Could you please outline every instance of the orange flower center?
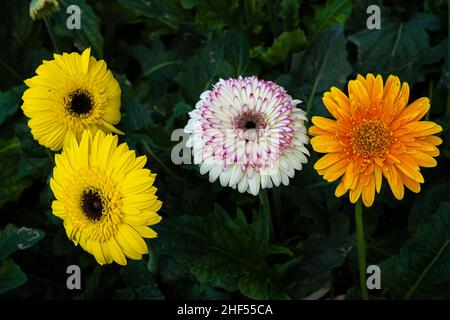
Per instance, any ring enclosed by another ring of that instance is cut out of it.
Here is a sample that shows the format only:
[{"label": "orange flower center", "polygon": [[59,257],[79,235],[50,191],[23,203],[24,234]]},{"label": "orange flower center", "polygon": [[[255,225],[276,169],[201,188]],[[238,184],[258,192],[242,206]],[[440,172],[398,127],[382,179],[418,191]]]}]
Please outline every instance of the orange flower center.
[{"label": "orange flower center", "polygon": [[349,135],[350,143],[354,152],[364,158],[370,158],[383,156],[388,150],[393,139],[391,130],[389,128],[385,123],[380,120],[370,120],[364,119],[363,121],[353,128]]}]

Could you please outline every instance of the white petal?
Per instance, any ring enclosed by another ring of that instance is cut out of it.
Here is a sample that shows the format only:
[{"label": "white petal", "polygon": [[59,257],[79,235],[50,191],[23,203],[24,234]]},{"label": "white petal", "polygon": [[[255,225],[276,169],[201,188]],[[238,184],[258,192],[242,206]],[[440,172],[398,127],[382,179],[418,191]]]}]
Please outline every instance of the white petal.
[{"label": "white petal", "polygon": [[215,165],[209,172],[209,180],[210,182],[214,182],[218,178],[220,174],[222,169],[221,165]]}]

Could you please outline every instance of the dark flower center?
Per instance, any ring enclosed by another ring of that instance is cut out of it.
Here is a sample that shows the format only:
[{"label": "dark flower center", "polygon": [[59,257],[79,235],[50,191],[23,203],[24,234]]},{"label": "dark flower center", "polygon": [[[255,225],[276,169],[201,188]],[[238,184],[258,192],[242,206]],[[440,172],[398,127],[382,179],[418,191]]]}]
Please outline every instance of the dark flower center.
[{"label": "dark flower center", "polygon": [[92,98],[88,92],[84,90],[78,90],[70,94],[70,98],[68,106],[70,112],[76,115],[83,115],[87,114],[92,110],[93,104]]},{"label": "dark flower center", "polygon": [[92,190],[88,190],[83,192],[81,200],[81,205],[82,209],[85,214],[90,220],[97,221],[101,219],[103,212],[103,205],[102,198],[98,191]]},{"label": "dark flower center", "polygon": [[255,130],[263,129],[265,126],[265,122],[263,117],[261,113],[257,112],[249,111],[248,111],[241,113],[235,120],[235,126],[236,128],[244,130],[244,131],[252,129],[257,129]]},{"label": "dark flower center", "polygon": [[256,127],[256,123],[254,121],[250,120],[246,122],[245,125],[245,129],[255,129]]}]

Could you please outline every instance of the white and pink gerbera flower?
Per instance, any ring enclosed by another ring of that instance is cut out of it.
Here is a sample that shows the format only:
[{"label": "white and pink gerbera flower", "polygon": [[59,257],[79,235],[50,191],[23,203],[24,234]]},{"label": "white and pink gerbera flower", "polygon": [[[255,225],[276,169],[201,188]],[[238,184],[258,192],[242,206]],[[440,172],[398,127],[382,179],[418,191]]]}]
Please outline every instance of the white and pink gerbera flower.
[{"label": "white and pink gerbera flower", "polygon": [[194,163],[200,166],[200,173],[205,174],[209,172],[209,180],[212,182],[219,178],[221,185],[236,188],[241,192],[249,192],[256,196],[261,188],[270,188],[281,184],[288,185],[296,170],[302,170],[302,164],[307,163],[308,151],[305,147],[309,140],[306,134],[305,120],[307,121],[304,111],[296,107],[301,101],[292,99],[285,89],[273,82],[261,80],[255,76],[235,79],[221,80],[213,86],[213,90],[208,90],[201,94],[200,99],[195,108],[190,114],[190,119],[183,131],[190,134],[186,145],[193,148]]}]

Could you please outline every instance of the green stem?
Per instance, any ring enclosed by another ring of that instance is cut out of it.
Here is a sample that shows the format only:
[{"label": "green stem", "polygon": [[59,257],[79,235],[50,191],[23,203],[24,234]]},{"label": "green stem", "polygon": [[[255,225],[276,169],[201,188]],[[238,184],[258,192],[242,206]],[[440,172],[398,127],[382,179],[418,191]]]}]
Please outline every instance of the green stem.
[{"label": "green stem", "polygon": [[269,244],[271,237],[273,237],[273,227],[271,219],[271,215],[269,199],[267,193],[266,189],[261,189],[259,193],[260,200],[261,204],[261,212],[263,220],[264,230],[264,238]]},{"label": "green stem", "polygon": [[55,155],[48,149],[46,149],[46,152],[53,166],[55,165]]},{"label": "green stem", "polygon": [[412,296],[418,287],[421,282],[427,274],[431,268],[437,261],[450,242],[450,240],[447,240],[430,263],[424,270],[421,274],[416,282],[413,286],[406,294],[404,298],[405,300],[409,300]]},{"label": "green stem", "polygon": [[44,283],[48,285],[54,286],[59,288],[63,288],[66,289],[64,286],[59,283],[56,282],[39,276],[33,274],[27,273],[28,278],[30,278],[30,279]]},{"label": "green stem", "polygon": [[166,67],[177,64],[181,64],[181,60],[171,60],[173,61],[168,61],[157,65],[149,69],[144,71],[142,75],[139,77],[137,81],[139,81],[148,76],[154,72]]},{"label": "green stem", "polygon": [[280,235],[280,234],[283,229],[284,223],[282,205],[281,197],[279,188],[272,188],[273,205],[274,205],[276,228],[278,235]]},{"label": "green stem", "polygon": [[276,33],[276,23],[275,12],[272,1],[268,1],[267,3],[270,20],[271,29],[273,37],[276,38],[277,34]]},{"label": "green stem", "polygon": [[99,286],[100,276],[101,270],[101,266],[97,264],[94,267],[93,272],[91,276],[90,282],[91,286],[88,290],[90,294],[94,295],[94,294]]},{"label": "green stem", "polygon": [[362,214],[362,201],[360,196],[355,206],[355,214],[357,237],[358,259],[359,266],[360,284],[362,299],[365,300],[369,300],[368,290],[366,284],[366,267],[365,246],[365,242],[363,221]]},{"label": "green stem", "polygon": [[53,45],[55,52],[60,52],[59,47],[57,42],[56,37],[50,24],[47,18],[45,16],[43,19],[46,26],[48,32]]},{"label": "green stem", "polygon": [[9,72],[18,80],[21,82],[23,81],[22,77],[16,72],[7,64],[1,59],[0,60],[0,65],[1,65]]},{"label": "green stem", "polygon": [[142,142],[143,145],[146,152],[147,153],[151,156],[150,157],[154,159],[162,168],[164,170],[176,180],[180,182],[186,186],[189,186],[189,184],[183,179],[177,175],[160,159],[151,149],[146,142]]}]

